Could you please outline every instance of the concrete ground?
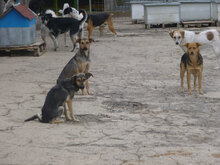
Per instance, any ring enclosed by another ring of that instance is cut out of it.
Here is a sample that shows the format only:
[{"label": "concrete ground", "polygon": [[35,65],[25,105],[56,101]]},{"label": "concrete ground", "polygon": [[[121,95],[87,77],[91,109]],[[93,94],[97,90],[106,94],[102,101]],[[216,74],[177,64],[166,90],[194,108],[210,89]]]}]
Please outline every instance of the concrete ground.
[{"label": "concrete ground", "polygon": [[[204,95],[199,95],[198,91],[188,96],[186,82],[184,94],[180,92],[179,66],[182,50],[174,44],[168,33],[169,29],[155,29],[145,30],[143,24],[132,25],[130,21],[118,20],[115,24],[115,28],[119,35],[116,39],[106,27],[103,37],[99,37],[97,29],[93,34],[93,38],[97,41],[91,45],[91,73],[95,76],[89,80],[93,95],[83,96],[79,93],[73,100],[74,111],[80,122],[73,122],[69,121],[59,125],[43,124],[36,121],[24,123],[25,119],[40,112],[46,96],[46,92],[54,85],[62,69],[72,56],[70,39],[68,38],[69,47],[65,47],[63,43],[63,36],[59,37],[59,50],[54,53],[52,41],[48,38],[47,52],[40,57],[30,57],[26,56],[14,57],[0,57],[0,137],[0,165],[105,165],[220,165],[220,70],[213,70],[216,63],[215,56],[210,49],[203,49],[202,54],[204,58],[203,87]],[[38,31],[38,41],[40,39]]]}]

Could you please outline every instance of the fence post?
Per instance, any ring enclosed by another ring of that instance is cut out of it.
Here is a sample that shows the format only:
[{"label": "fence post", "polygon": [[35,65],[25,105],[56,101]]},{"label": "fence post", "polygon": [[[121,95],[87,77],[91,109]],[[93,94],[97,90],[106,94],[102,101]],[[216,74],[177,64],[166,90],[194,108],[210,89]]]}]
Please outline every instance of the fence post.
[{"label": "fence post", "polygon": [[75,0],[77,1],[77,6],[76,8],[79,12],[79,0]]},{"label": "fence post", "polygon": [[92,4],[91,0],[89,0],[89,12],[92,13]]}]

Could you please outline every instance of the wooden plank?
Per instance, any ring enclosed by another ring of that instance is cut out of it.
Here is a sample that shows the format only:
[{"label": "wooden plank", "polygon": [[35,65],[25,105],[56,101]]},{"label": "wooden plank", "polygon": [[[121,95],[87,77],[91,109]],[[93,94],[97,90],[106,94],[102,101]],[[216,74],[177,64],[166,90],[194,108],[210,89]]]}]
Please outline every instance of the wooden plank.
[{"label": "wooden plank", "polygon": [[29,51],[32,55],[36,56],[40,56],[41,55],[45,52],[45,48],[46,46],[44,42],[36,42],[36,43],[26,46],[12,46],[4,47],[0,47],[0,51],[4,51],[9,53],[11,56],[15,56],[16,54],[15,52],[19,53],[19,51]]},{"label": "wooden plank", "polygon": [[184,21],[181,23],[186,24],[205,24],[214,23],[214,21],[186,21],[188,22]]}]

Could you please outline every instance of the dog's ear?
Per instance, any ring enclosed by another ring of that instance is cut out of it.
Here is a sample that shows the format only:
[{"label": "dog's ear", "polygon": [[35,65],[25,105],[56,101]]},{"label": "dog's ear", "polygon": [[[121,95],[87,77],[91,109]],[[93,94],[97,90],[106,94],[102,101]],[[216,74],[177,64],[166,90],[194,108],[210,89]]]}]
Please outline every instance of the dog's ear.
[{"label": "dog's ear", "polygon": [[95,42],[94,39],[90,38],[89,39],[90,44],[91,42]]},{"label": "dog's ear", "polygon": [[182,46],[184,46],[188,48],[189,43],[187,43]]},{"label": "dog's ear", "polygon": [[86,79],[88,79],[92,76],[93,78],[93,75],[92,74],[88,72],[88,73],[85,74]]},{"label": "dog's ear", "polygon": [[199,47],[203,45],[197,42],[196,44],[198,48]]},{"label": "dog's ear", "polygon": [[78,75],[75,75],[70,78],[72,82],[76,82],[77,76]]},{"label": "dog's ear", "polygon": [[80,38],[76,40],[76,43],[80,43],[81,41],[81,39]]},{"label": "dog's ear", "polygon": [[173,30],[172,29],[169,33],[169,34],[171,37],[172,39],[173,37],[173,35],[175,31]]},{"label": "dog's ear", "polygon": [[180,33],[182,37],[183,38],[184,38],[185,32],[186,31],[181,30]]}]

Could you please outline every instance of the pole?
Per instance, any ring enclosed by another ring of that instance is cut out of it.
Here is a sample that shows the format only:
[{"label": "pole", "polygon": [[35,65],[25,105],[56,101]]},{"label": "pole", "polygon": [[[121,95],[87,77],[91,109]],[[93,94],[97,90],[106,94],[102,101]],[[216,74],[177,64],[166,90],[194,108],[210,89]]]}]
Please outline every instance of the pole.
[{"label": "pole", "polygon": [[92,4],[91,0],[89,0],[89,10],[91,14],[92,12]]},{"label": "pole", "polygon": [[79,12],[79,0],[77,0],[77,8],[76,8]]}]

